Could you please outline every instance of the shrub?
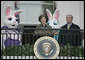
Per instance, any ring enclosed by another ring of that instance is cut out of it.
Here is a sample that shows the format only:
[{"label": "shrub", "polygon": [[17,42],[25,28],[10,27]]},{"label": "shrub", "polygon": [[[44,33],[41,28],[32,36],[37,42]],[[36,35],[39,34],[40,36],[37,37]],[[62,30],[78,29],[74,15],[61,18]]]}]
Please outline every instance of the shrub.
[{"label": "shrub", "polygon": [[[10,47],[10,46],[4,49],[3,49],[2,53],[3,51],[3,55],[1,52],[2,55],[9,56],[28,56],[30,53],[30,55],[34,55],[33,50],[33,45],[25,44],[27,45],[18,46],[20,45],[16,46],[14,45]],[[29,48],[30,46],[30,50]]]},{"label": "shrub", "polygon": [[83,47],[75,46],[76,47],[70,46],[69,43],[66,47],[66,45],[60,48],[60,54],[58,55],[63,56],[79,56],[83,57],[84,55],[84,48]]},{"label": "shrub", "polygon": [[[20,46],[19,45],[17,46],[14,45],[10,47],[8,47],[4,49],[3,50],[3,51],[1,51],[1,55],[10,56],[34,56],[33,45],[27,44]],[[60,48],[60,51],[59,56],[79,56],[83,57],[84,55],[84,48],[82,47],[75,46],[77,47],[70,46],[69,44],[66,46],[64,46]],[[29,48],[30,48],[30,49],[29,50]],[[3,52],[3,55],[2,53]]]}]

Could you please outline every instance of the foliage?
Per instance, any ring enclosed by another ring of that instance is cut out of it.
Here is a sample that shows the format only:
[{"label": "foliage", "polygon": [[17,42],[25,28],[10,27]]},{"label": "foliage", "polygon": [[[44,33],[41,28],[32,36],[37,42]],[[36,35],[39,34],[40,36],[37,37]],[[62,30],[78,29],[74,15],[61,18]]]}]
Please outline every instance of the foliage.
[{"label": "foliage", "polygon": [[72,46],[71,47],[68,43],[67,47],[66,45],[60,48],[60,54],[58,55],[63,56],[82,56],[80,57],[84,56],[84,48],[83,47],[75,46],[76,47]]},{"label": "foliage", "polygon": [[[26,44],[26,45],[19,46],[15,46],[15,45],[7,47],[8,48],[3,49],[3,53],[1,53],[1,55],[10,56],[27,56],[34,55],[33,49],[33,45]],[[29,48],[30,48],[30,49],[29,50]]]},{"label": "foliage", "polygon": [[[14,45],[10,47],[8,47],[4,49],[3,50],[1,53],[1,55],[10,56],[34,56],[33,45],[27,44],[20,46],[16,46]],[[60,51],[59,56],[79,56],[83,57],[84,55],[84,48],[82,47],[76,46],[74,47],[69,45],[69,44],[66,46],[64,46],[60,48]],[[3,55],[2,53],[3,51]],[[29,50],[29,48],[30,48],[30,49]]]}]

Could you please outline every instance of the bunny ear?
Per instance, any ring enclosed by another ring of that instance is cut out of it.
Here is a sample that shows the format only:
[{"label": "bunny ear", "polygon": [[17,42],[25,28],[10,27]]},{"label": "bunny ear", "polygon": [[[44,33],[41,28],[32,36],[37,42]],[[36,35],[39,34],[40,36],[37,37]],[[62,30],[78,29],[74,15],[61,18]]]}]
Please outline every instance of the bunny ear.
[{"label": "bunny ear", "polygon": [[22,10],[18,10],[14,11],[14,14],[15,16],[19,14],[19,12],[20,14]]},{"label": "bunny ear", "polygon": [[51,12],[47,9],[46,8],[46,13],[48,17],[49,20],[52,20],[52,16]]},{"label": "bunny ear", "polygon": [[10,13],[10,9],[9,5],[6,9],[6,14],[8,17]]},{"label": "bunny ear", "polygon": [[53,15],[53,19],[58,20],[59,16],[59,11],[60,10],[56,9]]}]

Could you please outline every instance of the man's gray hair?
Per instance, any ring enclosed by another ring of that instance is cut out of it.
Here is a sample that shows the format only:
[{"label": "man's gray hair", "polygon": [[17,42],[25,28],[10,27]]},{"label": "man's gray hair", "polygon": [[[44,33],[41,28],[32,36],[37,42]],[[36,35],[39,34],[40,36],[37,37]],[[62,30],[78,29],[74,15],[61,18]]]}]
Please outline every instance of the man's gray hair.
[{"label": "man's gray hair", "polygon": [[73,18],[74,17],[70,14],[65,15],[67,16],[71,16],[72,20]]}]

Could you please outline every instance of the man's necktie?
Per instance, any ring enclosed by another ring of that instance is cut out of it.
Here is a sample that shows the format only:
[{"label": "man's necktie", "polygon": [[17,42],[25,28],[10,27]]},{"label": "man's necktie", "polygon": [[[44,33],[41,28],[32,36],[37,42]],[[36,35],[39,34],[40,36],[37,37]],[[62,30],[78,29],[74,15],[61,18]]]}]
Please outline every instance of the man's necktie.
[{"label": "man's necktie", "polygon": [[68,24],[68,30],[70,28],[70,24]]}]

